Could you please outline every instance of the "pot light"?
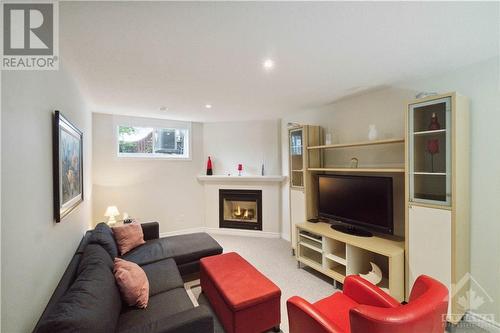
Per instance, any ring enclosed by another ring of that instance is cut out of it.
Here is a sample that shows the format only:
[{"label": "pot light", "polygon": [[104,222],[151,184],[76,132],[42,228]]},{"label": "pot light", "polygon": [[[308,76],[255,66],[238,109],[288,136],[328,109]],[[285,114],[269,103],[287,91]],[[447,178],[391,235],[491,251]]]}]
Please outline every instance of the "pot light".
[{"label": "pot light", "polygon": [[211,109],[212,107],[212,105],[210,104],[205,104],[205,108],[207,109]]},{"label": "pot light", "polygon": [[273,69],[275,65],[274,61],[271,59],[265,59],[262,64],[264,69],[267,71],[269,71]]}]

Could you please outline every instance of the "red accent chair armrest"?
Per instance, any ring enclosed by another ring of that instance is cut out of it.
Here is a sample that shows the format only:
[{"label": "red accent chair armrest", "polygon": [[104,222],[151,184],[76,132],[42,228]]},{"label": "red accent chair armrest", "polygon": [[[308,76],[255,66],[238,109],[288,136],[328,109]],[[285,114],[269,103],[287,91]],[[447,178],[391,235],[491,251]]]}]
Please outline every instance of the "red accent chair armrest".
[{"label": "red accent chair armrest", "polygon": [[396,308],[387,308],[365,305],[361,305],[350,310],[350,320],[351,332],[390,333],[419,333],[423,332],[430,333],[440,333],[444,332],[446,324],[446,315],[448,307],[448,289],[438,281],[426,276],[420,276],[415,283],[412,292],[412,296],[409,303],[403,306]]},{"label": "red accent chair armrest", "polygon": [[289,322],[289,327],[290,333],[347,333],[342,330],[332,322],[327,320],[324,316],[315,309],[312,304],[300,297],[294,296],[287,300],[287,307]]},{"label": "red accent chair armrest", "polygon": [[361,305],[368,305],[376,307],[389,308],[396,308],[402,305],[395,299],[373,284],[357,275],[352,275],[345,278],[343,290],[344,295],[350,298]]}]

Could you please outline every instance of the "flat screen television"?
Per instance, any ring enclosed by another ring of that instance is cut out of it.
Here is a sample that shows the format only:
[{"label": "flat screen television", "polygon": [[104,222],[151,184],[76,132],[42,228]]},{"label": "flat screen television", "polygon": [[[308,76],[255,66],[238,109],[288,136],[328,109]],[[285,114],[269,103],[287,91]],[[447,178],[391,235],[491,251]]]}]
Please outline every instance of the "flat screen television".
[{"label": "flat screen television", "polygon": [[332,228],[345,232],[362,236],[371,236],[370,231],[387,234],[393,234],[393,190],[391,177],[355,176],[333,175],[319,175],[318,211],[319,217],[328,219],[332,224]]}]

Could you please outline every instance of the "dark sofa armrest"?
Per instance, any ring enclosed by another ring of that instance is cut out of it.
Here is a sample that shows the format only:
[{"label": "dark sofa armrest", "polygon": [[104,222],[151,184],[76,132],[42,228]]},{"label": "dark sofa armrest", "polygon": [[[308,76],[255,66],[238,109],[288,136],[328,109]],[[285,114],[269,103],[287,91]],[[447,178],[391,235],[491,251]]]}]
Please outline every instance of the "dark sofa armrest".
[{"label": "dark sofa armrest", "polygon": [[157,222],[151,222],[147,223],[141,223],[142,231],[143,229],[144,239],[146,241],[151,240],[160,238],[159,237],[159,223]]},{"label": "dark sofa armrest", "polygon": [[200,306],[166,317],[157,320],[157,321],[146,324],[139,327],[136,326],[120,331],[122,333],[130,333],[140,331],[140,332],[157,333],[214,333],[214,327],[213,318],[210,312],[206,306],[200,305]]}]

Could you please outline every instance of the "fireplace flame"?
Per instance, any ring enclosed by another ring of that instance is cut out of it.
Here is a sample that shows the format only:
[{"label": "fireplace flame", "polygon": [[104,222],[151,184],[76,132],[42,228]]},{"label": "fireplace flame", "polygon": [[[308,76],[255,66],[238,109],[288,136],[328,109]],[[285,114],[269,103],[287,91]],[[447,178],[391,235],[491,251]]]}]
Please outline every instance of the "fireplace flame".
[{"label": "fireplace flame", "polygon": [[248,210],[246,210],[245,209],[244,218],[248,218]]}]

